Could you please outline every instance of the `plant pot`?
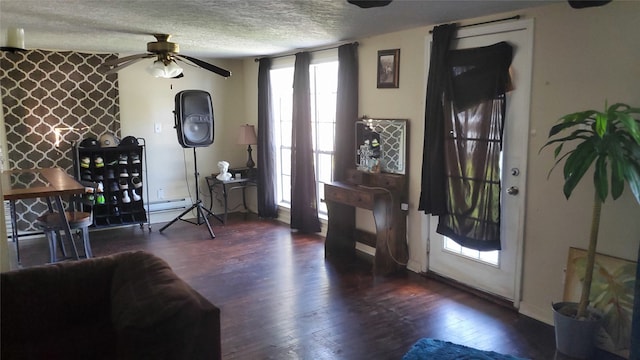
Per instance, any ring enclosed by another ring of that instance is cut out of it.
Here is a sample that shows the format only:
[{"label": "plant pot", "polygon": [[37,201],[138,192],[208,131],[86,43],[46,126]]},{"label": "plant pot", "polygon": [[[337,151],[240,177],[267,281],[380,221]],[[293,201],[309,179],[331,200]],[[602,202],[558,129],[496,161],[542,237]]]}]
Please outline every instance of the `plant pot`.
[{"label": "plant pot", "polygon": [[588,319],[577,319],[573,316],[567,315],[566,309],[574,309],[568,312],[575,314],[578,304],[571,302],[561,302],[552,304],[554,319],[555,329],[556,347],[559,352],[577,359],[588,359],[593,353],[595,346],[595,337],[601,325],[602,317],[595,309],[588,309],[589,314]]}]

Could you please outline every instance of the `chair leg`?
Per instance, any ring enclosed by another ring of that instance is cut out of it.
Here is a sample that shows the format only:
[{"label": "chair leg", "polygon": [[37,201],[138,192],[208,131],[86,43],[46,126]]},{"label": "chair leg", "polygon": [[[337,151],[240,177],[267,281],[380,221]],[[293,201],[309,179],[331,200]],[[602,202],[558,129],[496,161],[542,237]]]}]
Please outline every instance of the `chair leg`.
[{"label": "chair leg", "polygon": [[89,231],[88,227],[84,227],[80,229],[80,230],[82,234],[83,243],[85,252],[85,255],[87,259],[93,257],[90,242],[89,235]]},{"label": "chair leg", "polygon": [[49,243],[50,260],[51,264],[57,262],[57,247],[56,245],[58,240],[59,240],[56,235],[56,231],[45,231],[45,234]]},{"label": "chair leg", "polygon": [[55,234],[59,245],[63,256],[65,259],[67,256],[67,252],[61,235],[59,230],[55,230]]}]

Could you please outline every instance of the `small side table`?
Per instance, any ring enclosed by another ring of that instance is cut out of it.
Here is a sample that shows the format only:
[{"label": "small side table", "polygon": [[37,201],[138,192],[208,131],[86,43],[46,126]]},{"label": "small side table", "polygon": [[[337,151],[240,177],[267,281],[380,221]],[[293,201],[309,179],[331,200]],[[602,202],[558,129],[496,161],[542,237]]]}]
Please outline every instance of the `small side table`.
[{"label": "small side table", "polygon": [[244,209],[249,212],[246,202],[246,188],[251,187],[256,187],[257,183],[255,177],[244,177],[249,172],[245,171],[241,171],[237,170],[229,170],[230,173],[234,174],[239,172],[244,176],[239,179],[235,178],[235,177],[227,181],[223,181],[216,178],[218,174],[213,174],[210,176],[205,177],[209,189],[210,199],[209,211],[212,209],[213,199],[213,193],[221,190],[224,200],[224,213],[223,224],[226,224],[228,213],[228,195],[230,191],[237,189],[242,189],[242,198]]}]

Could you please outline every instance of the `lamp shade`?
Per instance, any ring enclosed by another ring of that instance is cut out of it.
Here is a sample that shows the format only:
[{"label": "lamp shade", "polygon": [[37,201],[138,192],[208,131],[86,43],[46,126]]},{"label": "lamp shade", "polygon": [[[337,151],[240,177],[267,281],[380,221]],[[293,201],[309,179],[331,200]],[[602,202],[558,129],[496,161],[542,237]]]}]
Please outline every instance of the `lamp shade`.
[{"label": "lamp shade", "polygon": [[242,125],[240,126],[240,130],[238,138],[238,144],[245,145],[250,145],[257,144],[257,138],[254,125],[250,125],[246,124],[248,125]]}]

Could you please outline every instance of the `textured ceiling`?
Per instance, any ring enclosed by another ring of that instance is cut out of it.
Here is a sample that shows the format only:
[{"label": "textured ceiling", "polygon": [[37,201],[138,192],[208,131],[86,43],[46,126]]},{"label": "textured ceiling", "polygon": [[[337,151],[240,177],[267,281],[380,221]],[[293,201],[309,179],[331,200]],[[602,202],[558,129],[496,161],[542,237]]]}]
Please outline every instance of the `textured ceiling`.
[{"label": "textured ceiling", "polygon": [[232,58],[279,54],[307,48],[320,47],[414,27],[437,24],[547,4],[558,0],[508,1],[458,1],[396,0],[386,7],[363,9],[342,0],[282,0],[278,1],[256,0],[0,0],[0,45],[6,45],[7,27],[24,27],[26,47],[31,49],[68,50],[129,54],[146,52],[146,42],[153,41],[152,33],[168,33],[173,35],[172,41],[179,43],[182,54],[215,58]]}]

